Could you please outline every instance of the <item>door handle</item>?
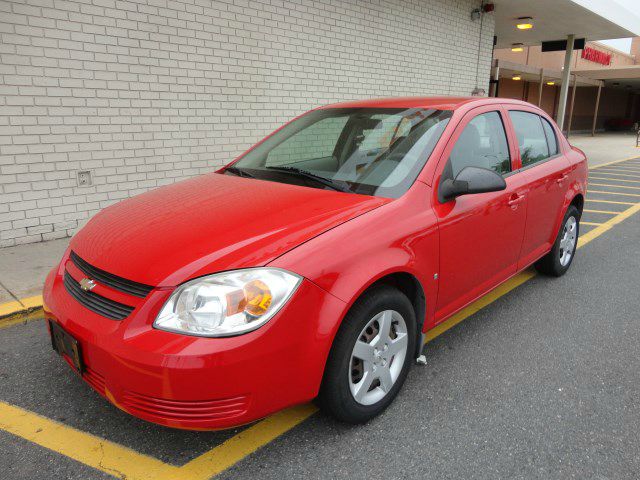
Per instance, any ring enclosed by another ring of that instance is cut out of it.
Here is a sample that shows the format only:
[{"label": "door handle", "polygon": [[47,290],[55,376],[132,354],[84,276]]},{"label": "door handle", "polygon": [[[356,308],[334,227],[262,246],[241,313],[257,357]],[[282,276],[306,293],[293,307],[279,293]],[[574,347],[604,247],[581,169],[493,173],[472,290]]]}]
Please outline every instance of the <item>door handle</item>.
[{"label": "door handle", "polygon": [[563,174],[563,175],[557,178],[556,181],[559,185],[562,185],[563,182],[568,179],[568,174]]},{"label": "door handle", "polygon": [[519,204],[523,202],[525,198],[525,194],[519,195],[521,194],[513,193],[507,202],[509,206],[510,206],[515,210]]}]

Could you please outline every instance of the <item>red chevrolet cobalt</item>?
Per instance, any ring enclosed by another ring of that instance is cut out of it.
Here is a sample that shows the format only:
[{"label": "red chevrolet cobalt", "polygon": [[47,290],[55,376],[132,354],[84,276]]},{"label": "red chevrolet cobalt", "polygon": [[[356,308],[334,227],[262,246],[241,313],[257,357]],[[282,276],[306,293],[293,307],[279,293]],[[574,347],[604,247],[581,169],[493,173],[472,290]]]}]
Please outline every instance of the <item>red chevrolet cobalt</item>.
[{"label": "red chevrolet cobalt", "polygon": [[555,277],[567,272],[575,254],[587,180],[586,156],[568,142],[545,112],[527,103],[504,99],[440,97],[374,100],[339,104],[316,109],[291,121],[221,170],[157,189],[121,202],[100,212],[74,237],[59,266],[48,275],[44,291],[45,311],[54,349],[99,393],[125,412],[158,424],[187,429],[220,429],[248,423],[290,405],[316,399],[324,409],[345,422],[363,422],[380,413],[398,394],[412,362],[419,356],[426,332],[529,265]]}]

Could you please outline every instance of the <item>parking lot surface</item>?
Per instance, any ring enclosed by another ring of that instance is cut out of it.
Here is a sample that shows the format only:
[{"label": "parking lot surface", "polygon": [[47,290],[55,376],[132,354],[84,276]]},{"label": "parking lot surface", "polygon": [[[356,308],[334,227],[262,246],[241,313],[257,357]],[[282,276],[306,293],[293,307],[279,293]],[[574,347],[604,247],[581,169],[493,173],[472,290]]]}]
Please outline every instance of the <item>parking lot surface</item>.
[{"label": "parking lot surface", "polygon": [[640,478],[640,335],[637,293],[640,277],[640,159],[594,169],[590,174],[590,190],[583,219],[581,247],[568,274],[555,280],[525,271],[430,335],[426,348],[427,366],[414,366],[399,397],[382,416],[361,427],[339,424],[307,405],[240,429],[222,432],[184,432],[151,425],[127,415],[100,398],[53,353],[44,323],[39,320],[16,324],[0,330],[0,470],[4,479],[57,479],[146,478],[203,479],[216,475],[224,479],[367,478]]}]

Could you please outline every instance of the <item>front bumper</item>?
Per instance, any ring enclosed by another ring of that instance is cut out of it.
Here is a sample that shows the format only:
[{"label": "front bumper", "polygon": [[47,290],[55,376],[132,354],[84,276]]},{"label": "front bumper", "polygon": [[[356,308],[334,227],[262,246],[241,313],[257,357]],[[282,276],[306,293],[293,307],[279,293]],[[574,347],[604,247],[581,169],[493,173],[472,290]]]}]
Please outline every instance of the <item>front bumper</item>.
[{"label": "front bumper", "polygon": [[67,292],[63,283],[64,266],[49,273],[44,290],[45,318],[59,324],[80,343],[85,370],[82,377],[92,388],[119,408],[139,418],[167,426],[186,429],[224,429],[251,422],[288,406],[309,401],[317,395],[331,343],[346,307],[344,303],[307,280],[303,280],[295,294],[277,315],[259,329],[237,337],[221,338],[203,338],[166,332],[152,328],[153,320],[170,293],[171,289],[156,289],[123,321],[112,320],[86,309]]}]

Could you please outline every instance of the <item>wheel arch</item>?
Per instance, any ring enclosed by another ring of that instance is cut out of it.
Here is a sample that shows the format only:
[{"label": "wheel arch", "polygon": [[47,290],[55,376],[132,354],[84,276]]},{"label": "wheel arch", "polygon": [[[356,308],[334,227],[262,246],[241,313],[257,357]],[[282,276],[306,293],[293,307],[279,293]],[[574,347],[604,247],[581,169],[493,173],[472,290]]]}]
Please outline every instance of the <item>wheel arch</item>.
[{"label": "wheel arch", "polygon": [[585,199],[582,193],[578,193],[576,194],[575,194],[569,205],[569,206],[573,206],[572,205],[576,207],[581,217],[583,211]]},{"label": "wheel arch", "polygon": [[557,217],[555,220],[554,237],[549,241],[554,241],[562,225],[562,221],[569,207],[573,205],[578,209],[580,216],[582,215],[585,199],[584,193],[582,187],[575,181],[567,191],[564,199],[562,207],[558,212]]},{"label": "wheel arch", "polygon": [[407,296],[413,307],[416,320],[416,334],[417,332],[415,358],[421,354],[423,343],[423,334],[422,332],[426,318],[427,301],[425,291],[419,279],[412,273],[402,270],[388,272],[371,280],[355,297],[351,303],[349,308],[361,297],[373,288],[379,285],[388,285],[398,289],[402,293]]}]

